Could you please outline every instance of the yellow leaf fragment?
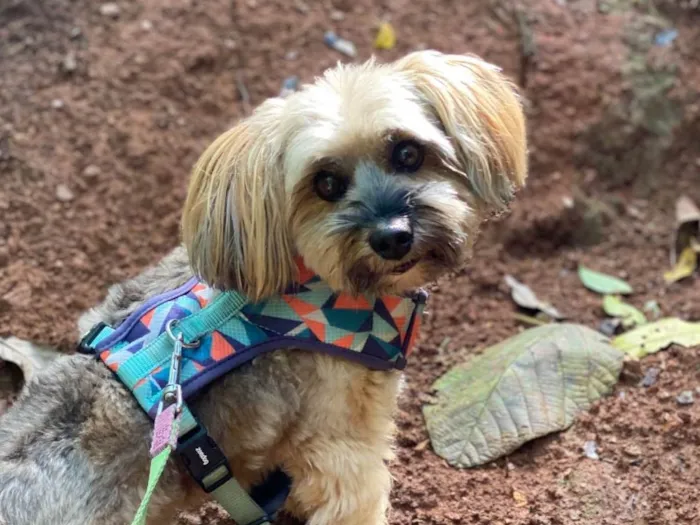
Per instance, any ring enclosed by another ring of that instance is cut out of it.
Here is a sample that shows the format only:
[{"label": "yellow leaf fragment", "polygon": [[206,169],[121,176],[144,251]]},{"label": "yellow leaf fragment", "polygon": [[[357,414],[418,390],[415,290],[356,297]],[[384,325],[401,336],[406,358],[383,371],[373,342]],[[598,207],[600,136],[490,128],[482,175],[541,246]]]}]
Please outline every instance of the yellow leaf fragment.
[{"label": "yellow leaf fragment", "polygon": [[698,257],[693,245],[684,248],[674,268],[668,271],[664,272],[664,279],[667,284],[671,284],[691,276],[694,272],[697,266],[697,259]]},{"label": "yellow leaf fragment", "polygon": [[384,22],[379,27],[377,35],[375,39],[374,46],[376,49],[389,50],[395,46],[396,42],[396,35],[394,30],[391,24]]}]

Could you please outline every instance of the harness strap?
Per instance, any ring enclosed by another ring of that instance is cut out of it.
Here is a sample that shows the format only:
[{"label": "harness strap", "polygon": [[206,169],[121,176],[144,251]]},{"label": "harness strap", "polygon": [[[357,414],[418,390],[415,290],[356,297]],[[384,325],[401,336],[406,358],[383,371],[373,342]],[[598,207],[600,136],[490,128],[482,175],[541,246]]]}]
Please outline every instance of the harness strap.
[{"label": "harness strap", "polygon": [[[200,486],[220,504],[238,525],[271,525],[268,513],[254,500],[232,475],[226,458],[186,405],[182,405],[182,411],[170,429],[175,439],[180,438],[176,451],[185,462],[187,468]],[[191,342],[212,331],[237,313],[246,303],[246,298],[235,292],[226,292],[215,298],[211,305],[217,304],[217,308],[205,308],[182,320],[178,325],[186,342]],[[164,332],[145,350],[135,355],[122,365],[118,374],[127,387],[133,390],[133,385],[153,369],[154,364],[168,360],[173,350],[169,337]],[[147,488],[132,525],[144,525],[150,500],[173,451],[172,446],[168,445],[151,459]],[[84,353],[94,352],[97,344],[115,331],[101,322],[93,328],[81,341],[78,350]],[[206,462],[198,457],[199,462],[207,466],[214,462],[209,469],[199,469],[199,477],[188,452],[196,455],[209,453],[212,457],[206,457]],[[202,442],[209,445],[205,453]]]},{"label": "harness strap", "polygon": [[[191,343],[206,334],[213,331],[226,321],[236,315],[246,303],[247,299],[242,295],[234,291],[228,291],[216,297],[208,306],[189,316],[182,319],[178,324],[178,329],[182,332],[185,343]],[[129,389],[133,390],[135,384],[150,373],[155,368],[167,362],[171,356],[172,345],[169,337],[164,332],[148,347],[135,354],[120,366],[119,375]]]}]

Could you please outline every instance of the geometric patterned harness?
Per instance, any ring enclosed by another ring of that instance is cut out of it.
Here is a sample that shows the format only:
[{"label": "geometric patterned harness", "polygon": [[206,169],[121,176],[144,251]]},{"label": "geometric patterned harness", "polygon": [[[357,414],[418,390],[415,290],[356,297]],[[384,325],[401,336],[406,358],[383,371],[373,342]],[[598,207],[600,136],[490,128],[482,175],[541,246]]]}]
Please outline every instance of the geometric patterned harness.
[{"label": "geometric patterned harness", "polygon": [[[283,348],[295,348],[333,354],[357,361],[372,369],[403,369],[416,340],[426,296],[424,292],[412,298],[394,296],[372,297],[368,295],[353,296],[333,292],[327,284],[299,263],[299,282],[280,295],[256,304],[246,302],[231,316],[197,337],[199,343],[196,348],[184,349],[180,369],[180,379],[184,401],[212,381],[265,352]],[[116,330],[106,329],[91,344],[102,360],[130,389],[143,409],[153,418],[169,377],[170,341],[164,332],[168,321],[180,321],[201,312],[212,303],[231,302],[234,309],[240,303],[240,295],[234,292],[214,293],[214,289],[193,278],[183,286],[152,299],[135,311]]]},{"label": "geometric patterned harness", "polygon": [[211,493],[240,524],[268,524],[286,496],[290,480],[282,473],[272,474],[257,494],[244,491],[233,477],[226,457],[186,405],[186,401],[212,382],[266,352],[287,348],[321,352],[357,361],[372,369],[403,369],[417,338],[427,294],[421,290],[412,297],[359,295],[355,296],[336,292],[298,260],[298,282],[282,294],[253,304],[236,291],[218,292],[196,278],[175,289],[148,300],[115,328],[99,323],[81,341],[79,351],[96,355],[108,366],[132,393],[142,408],[155,422],[154,440],[159,432],[163,403],[176,381],[178,424],[172,445],[193,477],[207,493]]}]

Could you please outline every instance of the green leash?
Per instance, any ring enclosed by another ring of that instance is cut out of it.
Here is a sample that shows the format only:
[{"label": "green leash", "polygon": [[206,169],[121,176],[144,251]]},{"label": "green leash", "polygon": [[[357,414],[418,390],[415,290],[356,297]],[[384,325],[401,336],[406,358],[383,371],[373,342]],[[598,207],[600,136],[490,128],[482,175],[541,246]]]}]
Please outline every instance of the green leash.
[{"label": "green leash", "polygon": [[[146,525],[148,508],[154,492],[172,454],[177,448],[181,430],[184,435],[197,426],[196,422],[187,407],[183,404],[181,388],[179,381],[179,372],[182,350],[184,346],[182,332],[173,338],[174,343],[170,367],[170,375],[167,386],[163,390],[163,396],[154,423],[154,430],[150,452],[151,460],[146,491],[131,525]],[[239,525],[271,525],[267,514],[250,496],[233,477],[221,483],[229,474],[228,466],[220,466],[202,480],[202,485]],[[171,326],[167,331],[171,334]]]},{"label": "green leash", "polygon": [[155,428],[151,450],[152,459],[150,464],[149,477],[146,491],[131,525],[145,525],[146,521],[148,508],[154,491],[164,471],[168,461],[175,448],[177,441],[181,419],[180,414],[175,414],[177,407],[174,403],[158,415],[156,425],[158,425],[160,419],[160,428]]}]

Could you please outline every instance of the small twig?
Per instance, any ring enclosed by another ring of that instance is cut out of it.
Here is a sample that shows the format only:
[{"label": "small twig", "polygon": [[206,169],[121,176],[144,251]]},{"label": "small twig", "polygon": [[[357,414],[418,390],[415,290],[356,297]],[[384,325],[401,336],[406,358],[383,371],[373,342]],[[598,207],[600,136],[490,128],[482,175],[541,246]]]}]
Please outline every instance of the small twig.
[{"label": "small twig", "polygon": [[518,27],[520,47],[521,65],[519,79],[519,84],[524,89],[527,85],[527,79],[529,70],[534,63],[537,52],[536,44],[533,32],[526,15],[522,10],[516,10],[515,15]]},{"label": "small twig", "polygon": [[251,111],[250,100],[250,95],[248,90],[242,78],[242,76],[238,71],[235,76],[236,78],[236,84],[240,97],[243,106],[243,110],[245,115],[249,115]]},{"label": "small twig", "polygon": [[526,324],[537,326],[545,325],[550,323],[549,322],[538,319],[534,317],[518,313],[514,313],[514,318]]}]

